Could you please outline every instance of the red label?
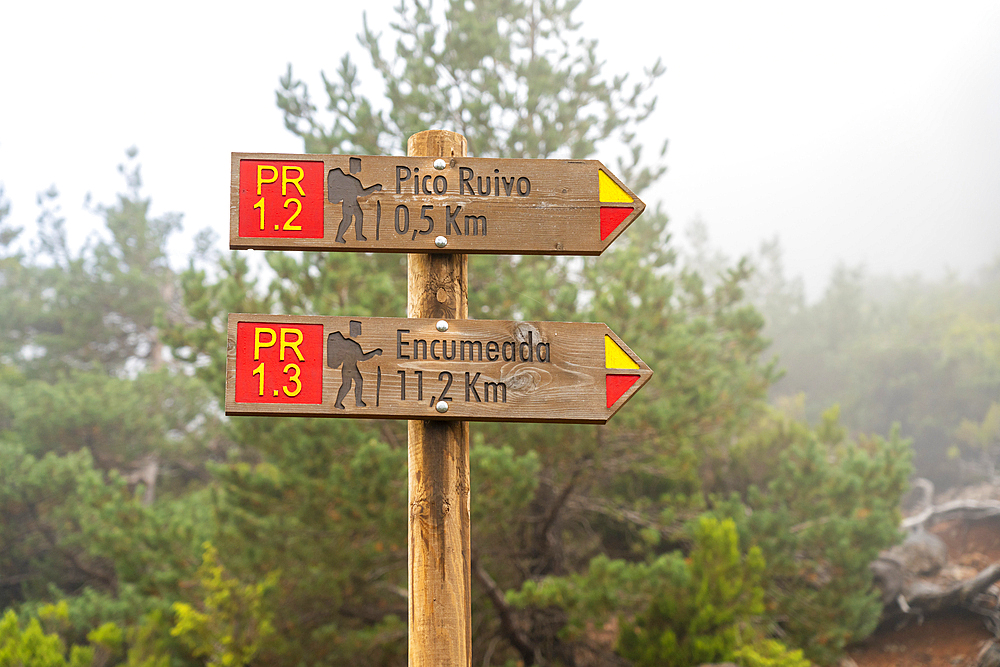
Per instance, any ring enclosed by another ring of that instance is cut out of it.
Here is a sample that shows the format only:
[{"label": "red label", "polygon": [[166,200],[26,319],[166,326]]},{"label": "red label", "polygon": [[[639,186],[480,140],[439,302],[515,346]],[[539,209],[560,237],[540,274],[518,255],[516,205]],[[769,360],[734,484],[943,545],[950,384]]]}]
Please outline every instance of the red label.
[{"label": "red label", "polygon": [[323,356],[323,324],[310,325],[245,322],[237,322],[235,401],[245,403],[263,403],[318,404],[322,402]]},{"label": "red label", "polygon": [[600,207],[600,225],[601,241],[605,240],[628,216],[634,210],[631,208]]},{"label": "red label", "polygon": [[641,377],[637,375],[606,375],[606,399],[608,408],[612,407],[623,394]]},{"label": "red label", "polygon": [[323,172],[323,162],[248,160],[241,160],[239,170],[239,208],[238,233],[239,237],[296,238],[323,238],[324,203]]}]

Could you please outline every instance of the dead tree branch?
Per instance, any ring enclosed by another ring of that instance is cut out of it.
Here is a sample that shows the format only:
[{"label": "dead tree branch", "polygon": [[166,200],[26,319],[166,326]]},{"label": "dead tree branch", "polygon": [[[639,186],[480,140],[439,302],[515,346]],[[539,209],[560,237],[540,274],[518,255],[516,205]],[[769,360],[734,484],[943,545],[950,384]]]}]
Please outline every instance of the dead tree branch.
[{"label": "dead tree branch", "polygon": [[530,641],[526,634],[517,627],[514,618],[514,611],[507,601],[504,593],[482,566],[478,559],[473,556],[472,563],[472,573],[479,584],[484,588],[500,619],[501,633],[506,640],[517,650],[526,666],[541,664],[541,653]]}]

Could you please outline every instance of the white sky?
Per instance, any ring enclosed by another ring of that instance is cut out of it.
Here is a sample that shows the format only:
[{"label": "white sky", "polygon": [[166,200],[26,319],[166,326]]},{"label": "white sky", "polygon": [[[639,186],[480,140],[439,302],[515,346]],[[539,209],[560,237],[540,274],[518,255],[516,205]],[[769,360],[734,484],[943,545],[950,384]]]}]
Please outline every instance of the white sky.
[{"label": "white sky", "polygon": [[[598,38],[606,74],[640,71],[661,56],[668,72],[659,82],[659,109],[640,137],[651,154],[669,137],[668,175],[644,197],[649,205],[662,201],[678,235],[697,216],[707,224],[713,242],[732,256],[755,250],[763,239],[780,236],[789,274],[804,276],[809,294],[818,295],[837,261],[865,265],[873,272],[942,274],[946,269],[964,273],[1000,257],[1000,1],[695,2],[675,0],[613,3],[583,0],[577,14],[586,35]],[[274,92],[288,62],[311,85],[314,101],[323,103],[319,70],[332,73],[346,50],[365,63],[355,38],[365,8],[373,28],[386,29],[395,3],[388,0],[268,3],[263,1],[142,3],[95,0],[88,2],[17,2],[4,7],[0,59],[0,174],[15,224],[34,232],[36,194],[56,184],[71,233],[79,240],[101,220],[81,208],[85,195],[109,204],[124,185],[116,171],[126,148],[136,144],[154,213],[183,212],[186,227],[174,246],[180,261],[196,231],[211,226],[222,240],[228,236],[229,152],[302,152],[301,143],[283,127]],[[595,156],[613,166],[616,149],[610,145]]]}]

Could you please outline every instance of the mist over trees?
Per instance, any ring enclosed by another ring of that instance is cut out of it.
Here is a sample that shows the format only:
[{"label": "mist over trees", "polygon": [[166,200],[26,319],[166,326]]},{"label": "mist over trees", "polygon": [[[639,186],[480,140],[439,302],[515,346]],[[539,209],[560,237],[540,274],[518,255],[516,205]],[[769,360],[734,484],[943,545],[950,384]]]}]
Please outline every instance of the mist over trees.
[{"label": "mist over trees", "polygon": [[[1000,259],[969,272],[967,279],[953,274],[934,281],[918,276],[899,277],[874,275],[863,267],[837,266],[821,296],[813,303],[807,302],[801,282],[784,274],[781,246],[776,239],[762,244],[759,251],[749,258],[755,269],[747,287],[748,298],[768,321],[762,333],[771,342],[767,353],[776,359],[782,375],[769,387],[770,402],[789,414],[814,424],[829,407],[838,404],[843,425],[856,433],[885,433],[896,425],[912,443],[916,473],[935,482],[939,488],[994,481],[1000,429],[996,422],[1000,409]],[[694,225],[691,261],[706,268],[727,260],[711,248],[704,230]]]},{"label": "mist over trees", "polygon": [[[909,440],[917,443],[917,464],[934,452],[937,432],[953,446],[950,462],[995,456],[1000,445],[994,401],[1000,368],[1000,274],[994,269],[975,281],[881,285],[845,269],[818,303],[809,305],[781,270],[777,246],[759,256],[732,263],[709,252],[679,257],[665,213],[649,208],[601,258],[474,256],[470,262],[470,312],[481,318],[608,322],[656,372],[650,382],[607,426],[474,424],[471,432],[474,663],[496,665],[683,665],[730,660],[742,665],[833,664],[846,644],[871,633],[882,609],[867,566],[878,552],[898,540],[899,503],[912,470]],[[170,266],[165,244],[180,228],[180,216],[150,217],[135,153],[129,153],[118,201],[99,208],[106,228],[79,248],[70,247],[55,192],[45,197],[34,237],[4,225],[6,208],[0,203],[0,292],[5,314],[0,341],[0,603],[0,655],[58,665],[406,665],[406,428],[400,421],[222,417],[228,312],[400,316],[405,310],[405,256],[267,252],[257,267],[246,253],[217,253],[204,233],[184,268]],[[611,136],[631,147],[618,172],[638,192],[662,174],[660,163],[646,163],[640,139],[659,65],[640,83],[601,72],[596,44],[572,20],[573,4],[494,1],[449,3],[442,23],[419,5],[405,9],[388,32],[393,58],[366,24],[361,40],[384,86],[385,101],[365,98],[350,57],[323,84],[325,116],[289,68],[276,95],[287,127],[315,152],[398,153],[409,134],[434,126],[464,132],[475,155],[590,157]]]}]

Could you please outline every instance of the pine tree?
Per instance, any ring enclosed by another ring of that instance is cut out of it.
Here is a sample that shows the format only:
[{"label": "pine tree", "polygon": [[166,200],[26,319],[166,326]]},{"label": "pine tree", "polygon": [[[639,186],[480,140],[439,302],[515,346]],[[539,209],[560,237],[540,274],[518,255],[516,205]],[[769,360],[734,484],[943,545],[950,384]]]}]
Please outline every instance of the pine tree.
[{"label": "pine tree", "polygon": [[[752,501],[770,509],[791,493],[774,480],[782,471],[772,465],[761,471],[752,452],[776,455],[795,444],[760,426],[775,368],[763,362],[762,318],[743,298],[752,266],[742,261],[708,277],[677,265],[663,212],[649,211],[600,259],[485,256],[470,261],[470,310],[477,318],[608,321],[657,372],[643,391],[606,427],[475,424],[473,431],[474,658],[575,664],[581,651],[611,660],[616,644],[566,630],[574,617],[568,602],[514,605],[517,595],[544,580],[556,587],[610,557],[630,576],[672,549],[690,547],[698,519],[708,509],[728,515],[733,490],[740,508]],[[572,3],[449,3],[441,26],[425,5],[401,6],[393,61],[383,57],[379,39],[367,26],[361,38],[385,87],[386,108],[360,95],[356,68],[345,56],[335,79],[324,79],[331,114],[328,125],[303,84],[287,72],[278,95],[288,129],[302,137],[306,151],[362,153],[400,152],[407,135],[433,126],[464,132],[473,154],[505,157],[590,156],[601,141],[620,132],[631,147],[629,162],[618,164],[624,180],[639,192],[662,170],[642,167],[636,128],[652,108],[645,82],[625,93],[623,79],[602,80],[591,41],[573,42]],[[350,420],[233,419],[235,441],[260,452],[261,460],[233,464],[219,474],[223,489],[215,502],[223,527],[221,552],[237,554],[227,563],[242,579],[280,569],[285,582],[275,603],[275,637],[265,658],[272,664],[349,659],[354,664],[402,664],[404,657],[405,516],[402,425]],[[405,271],[403,257],[305,253],[267,253],[270,280],[253,277],[235,254],[221,260],[217,278],[194,268],[183,276],[190,311],[201,322],[174,340],[208,361],[201,370],[221,392],[224,311],[342,315],[402,315]],[[833,517],[868,513],[874,523],[857,534],[865,549],[839,552],[834,563],[857,588],[831,609],[856,610],[830,641],[831,653],[871,626],[862,555],[895,539],[891,526],[906,464],[891,469],[882,495],[846,496],[830,481],[816,491]],[[781,659],[783,649],[765,636],[782,625],[796,595],[816,584],[803,570],[762,580],[770,607],[755,619],[759,642],[732,656],[749,665]],[[849,456],[825,473],[849,486],[869,473]],[[766,536],[758,547],[782,569],[792,544],[780,536]],[[806,633],[830,619],[802,613],[794,632]],[[878,461],[904,445],[866,444]],[[786,532],[796,525],[774,521],[768,529]],[[613,589],[603,585],[592,594],[613,597]],[[606,614],[627,613],[621,605]]]},{"label": "pine tree", "polygon": [[141,195],[138,165],[122,166],[127,189],[113,205],[94,208],[106,222],[104,233],[90,237],[79,247],[70,246],[54,189],[43,197],[38,233],[22,250],[12,246],[19,231],[3,228],[0,279],[11,317],[4,321],[0,362],[0,536],[5,546],[0,557],[0,608],[15,608],[28,615],[61,600],[66,606],[66,628],[59,631],[70,643],[84,645],[87,634],[112,621],[120,629],[136,624],[145,614],[168,612],[172,601],[183,597],[183,580],[195,570],[201,543],[215,532],[205,491],[209,459],[224,457],[227,446],[210,392],[175,363],[162,343],[161,324],[178,316],[177,282],[166,258],[166,241],[179,224],[179,216],[150,217],[149,200]]},{"label": "pine tree", "polygon": [[[17,546],[0,554],[1,601],[27,615],[65,598],[68,643],[83,645],[87,633],[110,622],[126,630],[128,664],[154,666],[231,659],[278,665],[401,665],[406,663],[405,429],[402,423],[330,419],[218,418],[225,382],[227,312],[395,316],[404,314],[404,256],[266,252],[262,269],[241,253],[214,256],[203,235],[186,271],[175,276],[161,251],[177,219],[151,220],[132,168],[127,194],[104,212],[109,236],[72,251],[57,210],[44,212],[37,254],[0,256],[12,316],[0,352],[0,540]],[[815,655],[826,659],[870,629],[873,610],[866,559],[893,540],[907,467],[906,444],[897,437],[849,440],[831,418],[814,429],[773,414],[763,403],[776,369],[764,360],[763,317],[743,297],[752,267],[740,261],[708,276],[677,262],[664,213],[649,210],[599,259],[476,256],[471,265],[470,309],[478,318],[607,321],[656,370],[652,380],[608,426],[475,424],[472,439],[474,662],[573,664],[662,658],[655,647],[674,637],[669,659],[728,658],[747,666],[801,664],[794,645],[825,632]],[[453,1],[439,17],[425,4],[401,5],[392,61],[367,25],[361,39],[385,88],[385,104],[362,97],[350,58],[327,84],[329,123],[288,70],[278,97],[287,125],[311,151],[399,153],[407,134],[439,124],[466,133],[475,155],[587,157],[614,136],[630,147],[617,172],[638,192],[663,172],[643,165],[638,129],[653,107],[648,81],[633,86],[601,75],[594,41],[576,39],[575,2]],[[150,459],[157,463],[149,479],[136,475]],[[0,227],[0,244],[13,240],[18,232]],[[163,288],[180,284],[182,305]],[[790,639],[787,647],[769,636],[780,629]]]},{"label": "pine tree", "polygon": [[[471,263],[470,310],[477,318],[608,321],[656,367],[665,369],[609,427],[476,424],[473,439],[473,517],[485,516],[483,506],[507,521],[474,522],[476,651],[493,644],[495,655],[569,660],[574,650],[542,611],[512,609],[501,592],[547,575],[564,575],[586,567],[596,552],[636,559],[651,551],[650,532],[667,544],[685,541],[684,522],[702,512],[699,450],[720,455],[762,400],[772,371],[760,364],[762,320],[740,300],[748,267],[735,267],[710,291],[696,275],[677,269],[664,214],[649,211],[599,261],[544,257],[475,257]],[[385,60],[375,34],[368,28],[361,38],[386,86],[387,111],[360,95],[355,67],[345,57],[335,80],[325,79],[332,121],[325,125],[305,86],[287,73],[278,98],[290,130],[303,137],[307,152],[399,152],[407,134],[434,126],[465,132],[473,154],[507,157],[589,157],[600,142],[620,132],[631,147],[629,160],[618,168],[633,189],[641,189],[663,172],[660,167],[642,168],[635,128],[653,108],[647,82],[626,90],[624,79],[602,80],[593,41],[574,42],[573,3],[452,3],[440,27],[426,6],[403,7],[396,27],[397,59]],[[266,462],[229,468],[219,510],[236,544],[252,544],[245,565],[261,573],[281,562],[284,573],[300,571],[301,563],[350,563],[331,579],[322,567],[277,604],[276,627],[294,628],[286,646],[305,655],[343,655],[362,646],[366,665],[402,655],[402,605],[396,593],[405,583],[402,428],[396,424],[313,420],[235,419],[236,441],[260,448]],[[226,338],[218,312],[237,311],[342,315],[402,315],[405,271],[403,257],[306,253],[265,255],[274,276],[268,285],[250,280],[234,255],[222,262],[223,275],[214,282],[198,270],[185,274],[190,312],[204,312],[201,339],[222,351]],[[384,480],[378,503],[357,512],[353,498],[370,499],[370,490],[347,472],[363,464],[364,478]],[[221,379],[221,358],[207,345],[190,347],[213,361],[202,369]],[[492,16],[488,30],[471,31],[483,15]],[[378,527],[377,551],[370,553],[372,525]],[[322,605],[327,614],[305,616]],[[324,640],[336,631],[339,644]],[[528,624],[523,637],[513,627]]]}]

